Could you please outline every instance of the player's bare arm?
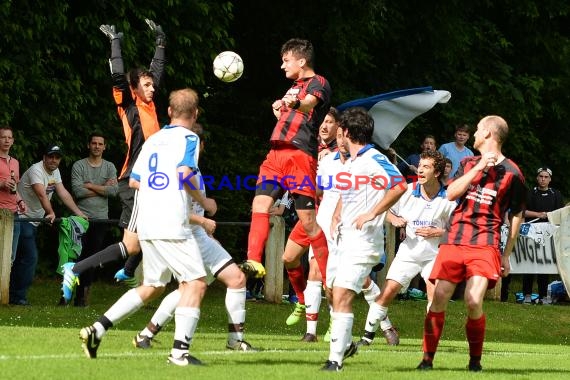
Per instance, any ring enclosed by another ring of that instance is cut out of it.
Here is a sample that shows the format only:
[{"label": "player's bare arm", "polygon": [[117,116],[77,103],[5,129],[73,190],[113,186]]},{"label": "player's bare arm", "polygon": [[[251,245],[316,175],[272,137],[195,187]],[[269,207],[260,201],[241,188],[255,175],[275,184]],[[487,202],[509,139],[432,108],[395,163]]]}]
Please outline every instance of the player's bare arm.
[{"label": "player's bare arm", "polygon": [[404,218],[395,214],[390,210],[386,213],[386,217],[387,221],[397,228],[402,228],[406,226],[407,222],[408,221]]},{"label": "player's bare arm", "polygon": [[292,109],[296,109],[301,112],[309,112],[318,105],[320,100],[316,97],[312,95],[308,94],[305,98],[301,100],[296,97],[297,96],[289,95],[284,96],[282,100],[285,106]]},{"label": "player's bare arm", "polygon": [[523,221],[523,213],[522,211],[509,218],[510,223],[508,232],[507,241],[503,253],[501,257],[502,276],[505,277],[510,273],[510,266],[509,257],[513,250],[519,235],[520,227]]},{"label": "player's bare arm", "polygon": [[498,154],[494,152],[486,152],[481,158],[477,164],[466,173],[449,184],[447,191],[447,199],[452,200],[456,200],[462,196],[467,190],[472,182],[480,179],[485,169],[489,166],[494,166],[497,162]]},{"label": "player's bare arm", "polygon": [[406,192],[406,188],[401,186],[394,186],[386,192],[385,196],[381,199],[379,203],[369,212],[361,215],[356,218],[353,222],[356,228],[360,230],[366,222],[368,222],[385,212],[396,203],[401,196]]},{"label": "player's bare arm", "polygon": [[207,234],[211,236],[214,234],[216,227],[216,222],[213,220],[196,214],[192,214],[190,217],[189,222],[190,224],[197,225],[201,226],[205,230]]},{"label": "player's bare arm", "polygon": [[337,229],[340,222],[340,216],[342,209],[342,198],[339,197],[337,204],[333,213],[330,228],[330,234],[333,239],[336,239]]}]

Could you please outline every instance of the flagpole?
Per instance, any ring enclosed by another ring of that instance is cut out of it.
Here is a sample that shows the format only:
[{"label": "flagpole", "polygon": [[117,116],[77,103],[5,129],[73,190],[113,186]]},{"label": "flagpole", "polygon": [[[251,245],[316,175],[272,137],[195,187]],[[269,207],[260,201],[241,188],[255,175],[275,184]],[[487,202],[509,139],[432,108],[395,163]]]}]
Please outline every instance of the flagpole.
[{"label": "flagpole", "polygon": [[411,166],[406,160],[396,153],[395,154],[396,156],[408,166]]}]

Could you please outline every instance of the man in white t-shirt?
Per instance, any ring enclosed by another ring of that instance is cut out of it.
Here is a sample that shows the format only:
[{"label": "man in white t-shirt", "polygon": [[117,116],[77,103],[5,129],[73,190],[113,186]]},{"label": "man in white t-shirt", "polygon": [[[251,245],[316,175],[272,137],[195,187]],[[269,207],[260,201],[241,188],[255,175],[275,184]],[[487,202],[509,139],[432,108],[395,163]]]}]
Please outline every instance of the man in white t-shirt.
[{"label": "man in white t-shirt", "polygon": [[168,111],[171,120],[169,125],[147,139],[132,170],[131,177],[131,186],[139,189],[132,215],[136,215],[136,226],[141,247],[145,251],[143,271],[143,285],[128,291],[102,316],[92,325],[81,329],[80,334],[84,351],[89,358],[95,358],[102,337],[110,327],[137,310],[146,302],[161,294],[173,275],[179,284],[180,300],[175,311],[175,323],[174,342],[168,361],[178,366],[199,365],[200,361],[189,354],[189,348],[200,314],[200,304],[206,289],[206,271],[189,222],[193,200],[199,203],[209,215],[214,215],[217,209],[215,201],[204,196],[200,190],[200,184],[196,178],[199,149],[199,137],[190,131],[198,115],[198,94],[190,88],[171,92]]},{"label": "man in white t-shirt", "polygon": [[435,286],[428,280],[437,253],[440,240],[446,230],[449,218],[456,205],[456,201],[449,201],[446,196],[446,192],[440,179],[445,169],[445,160],[442,154],[436,151],[426,151],[421,154],[418,169],[418,182],[409,184],[406,192],[390,210],[387,215],[387,220],[398,228],[405,228],[406,237],[400,245],[397,253],[387,273],[385,286],[382,292],[371,305],[368,315],[364,334],[359,344],[368,345],[373,338],[379,323],[386,318],[389,305],[402,288],[407,288],[414,277],[419,273],[425,278],[428,301],[428,309],[432,299]]},{"label": "man in white t-shirt", "polygon": [[343,270],[333,270],[333,258],[329,258],[326,281],[327,288],[332,288],[332,316],[331,339],[329,357],[322,369],[326,371],[341,371],[345,350],[351,346],[353,319],[352,305],[355,295],[361,292],[365,280],[369,275],[373,266],[380,262],[380,256],[384,251],[384,243],[383,226],[385,213],[399,198],[406,190],[406,182],[398,170],[387,158],[370,144],[374,127],[374,120],[363,108],[349,108],[342,113],[340,123],[344,137],[344,143],[350,155],[343,167],[343,171],[336,175],[340,194],[331,225],[331,237],[338,240],[338,250],[335,267]]},{"label": "man in white t-shirt", "polygon": [[[56,216],[51,204],[51,197],[55,192],[67,208],[76,215],[87,218],[74,202],[72,196],[64,186],[58,168],[62,158],[62,149],[57,145],[51,145],[46,149],[41,161],[34,164],[23,174],[18,185],[18,192],[27,206],[26,212],[21,217],[22,219],[29,218],[47,218],[52,224]],[[28,305],[27,292],[32,283],[35,273],[38,256],[36,241],[38,222],[29,222],[23,221],[20,226],[19,249],[12,267],[10,282],[10,303],[17,305]]]}]

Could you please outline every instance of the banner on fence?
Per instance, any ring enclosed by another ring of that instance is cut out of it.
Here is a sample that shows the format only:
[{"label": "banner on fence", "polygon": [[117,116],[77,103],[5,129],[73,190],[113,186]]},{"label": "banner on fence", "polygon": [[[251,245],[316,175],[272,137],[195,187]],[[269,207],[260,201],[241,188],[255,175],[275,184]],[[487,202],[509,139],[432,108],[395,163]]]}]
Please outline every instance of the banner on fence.
[{"label": "banner on fence", "polygon": [[[558,274],[555,243],[553,237],[555,231],[557,227],[549,223],[525,223],[521,225],[520,234],[513,251],[510,257],[511,273],[516,274],[533,273]],[[507,237],[508,227],[503,225],[501,237],[501,249],[503,248]]]}]

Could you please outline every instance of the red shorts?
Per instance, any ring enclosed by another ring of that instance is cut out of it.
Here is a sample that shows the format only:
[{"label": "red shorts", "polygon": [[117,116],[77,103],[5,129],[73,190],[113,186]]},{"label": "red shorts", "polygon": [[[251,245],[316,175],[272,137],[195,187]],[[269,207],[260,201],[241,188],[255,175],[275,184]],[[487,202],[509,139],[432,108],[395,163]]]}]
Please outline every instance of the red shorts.
[{"label": "red shorts", "polygon": [[429,278],[432,283],[437,279],[446,280],[455,283],[459,283],[476,275],[488,278],[488,289],[494,288],[497,281],[500,277],[501,256],[498,248],[489,246],[457,245],[441,244],[432,271]]},{"label": "red shorts", "polygon": [[304,195],[315,198],[316,194],[316,186],[315,182],[316,178],[317,159],[297,148],[279,147],[270,150],[260,168],[257,184],[267,181],[277,181],[285,191]]},{"label": "red shorts", "polygon": [[288,238],[299,245],[303,247],[308,247],[310,244],[310,240],[300,220],[298,221],[297,221],[295,225],[291,231]]}]

